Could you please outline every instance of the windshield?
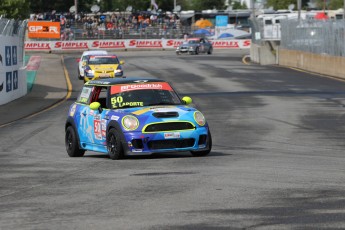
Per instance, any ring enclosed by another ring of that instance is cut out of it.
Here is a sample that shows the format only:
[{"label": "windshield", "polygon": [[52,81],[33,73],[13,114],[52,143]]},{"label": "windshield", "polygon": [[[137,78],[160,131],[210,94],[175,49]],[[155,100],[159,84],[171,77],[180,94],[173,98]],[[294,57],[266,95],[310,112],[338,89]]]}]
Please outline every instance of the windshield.
[{"label": "windshield", "polygon": [[89,60],[89,65],[93,65],[106,64],[119,64],[119,62],[117,58],[115,57],[93,57],[91,56]]},{"label": "windshield", "polygon": [[197,42],[197,40],[189,40],[188,43],[191,44],[196,44]]},{"label": "windshield", "polygon": [[113,109],[119,108],[134,107],[150,106],[161,105],[177,105],[182,104],[178,96],[173,90],[168,83],[164,82],[148,82],[150,83],[130,84],[116,85],[111,87],[111,105]]}]

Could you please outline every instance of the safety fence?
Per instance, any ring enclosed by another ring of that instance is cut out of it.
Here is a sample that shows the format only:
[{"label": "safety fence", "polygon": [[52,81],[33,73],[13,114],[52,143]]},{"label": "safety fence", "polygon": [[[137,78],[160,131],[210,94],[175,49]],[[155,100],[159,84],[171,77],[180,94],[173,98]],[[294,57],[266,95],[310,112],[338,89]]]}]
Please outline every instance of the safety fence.
[{"label": "safety fence", "polygon": [[326,54],[332,56],[345,56],[345,20],[333,20],[297,19],[285,19],[274,25],[265,25],[262,20],[256,19],[250,20],[252,31],[252,43],[255,44],[261,45],[265,42],[270,41],[279,41],[280,45],[280,48],[308,52],[318,54]]}]

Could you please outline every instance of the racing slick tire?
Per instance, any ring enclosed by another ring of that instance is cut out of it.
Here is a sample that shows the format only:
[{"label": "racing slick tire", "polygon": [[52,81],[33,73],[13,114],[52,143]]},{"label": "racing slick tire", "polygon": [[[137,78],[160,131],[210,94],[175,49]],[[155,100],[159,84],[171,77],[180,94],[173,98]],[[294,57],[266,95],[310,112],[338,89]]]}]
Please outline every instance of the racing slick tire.
[{"label": "racing slick tire", "polygon": [[122,146],[119,132],[116,129],[112,128],[111,128],[108,133],[107,136],[107,148],[109,156],[112,160],[118,160],[124,158],[124,153],[123,148]]},{"label": "racing slick tire", "polygon": [[79,146],[76,132],[72,126],[70,126],[66,129],[65,136],[65,142],[66,150],[69,156],[72,157],[80,157],[84,156],[85,150],[79,148]]},{"label": "racing slick tire", "polygon": [[213,50],[212,46],[208,51],[207,54],[210,55],[212,54]]},{"label": "racing slick tire", "polygon": [[210,131],[208,132],[207,145],[207,149],[202,151],[191,151],[191,154],[195,157],[202,157],[207,155],[211,152],[212,146],[212,139]]}]

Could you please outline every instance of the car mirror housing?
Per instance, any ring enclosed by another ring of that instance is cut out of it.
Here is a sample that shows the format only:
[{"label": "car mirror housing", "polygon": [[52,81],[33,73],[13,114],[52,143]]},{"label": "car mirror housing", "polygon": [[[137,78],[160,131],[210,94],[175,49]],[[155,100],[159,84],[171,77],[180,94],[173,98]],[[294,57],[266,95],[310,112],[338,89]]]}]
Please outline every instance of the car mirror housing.
[{"label": "car mirror housing", "polygon": [[192,103],[192,98],[187,96],[184,96],[182,99],[182,100],[184,103],[184,104],[188,105]]},{"label": "car mirror housing", "polygon": [[85,61],[81,63],[83,64],[81,65],[86,66],[87,63]]},{"label": "car mirror housing", "polygon": [[122,65],[126,64],[125,63],[125,61],[121,60],[120,63]]},{"label": "car mirror housing", "polygon": [[98,102],[92,102],[89,107],[90,107],[91,110],[98,110],[101,114],[102,111],[101,104]]}]

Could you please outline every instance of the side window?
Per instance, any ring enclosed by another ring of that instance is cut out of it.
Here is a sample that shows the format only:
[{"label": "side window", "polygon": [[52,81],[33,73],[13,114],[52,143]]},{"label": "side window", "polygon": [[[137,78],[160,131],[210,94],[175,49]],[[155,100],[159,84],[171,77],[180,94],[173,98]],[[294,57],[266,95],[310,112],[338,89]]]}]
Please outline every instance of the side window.
[{"label": "side window", "polygon": [[102,108],[107,108],[107,103],[108,87],[102,87],[97,101],[100,102]]},{"label": "side window", "polygon": [[90,102],[90,103],[94,102],[98,102],[100,103],[102,108],[107,108],[107,103],[108,87],[107,87],[98,86],[94,87],[92,98]]},{"label": "side window", "polygon": [[88,86],[84,86],[79,96],[78,97],[77,102],[85,104],[89,104],[90,102],[91,97],[90,96],[92,91],[92,87]]}]

